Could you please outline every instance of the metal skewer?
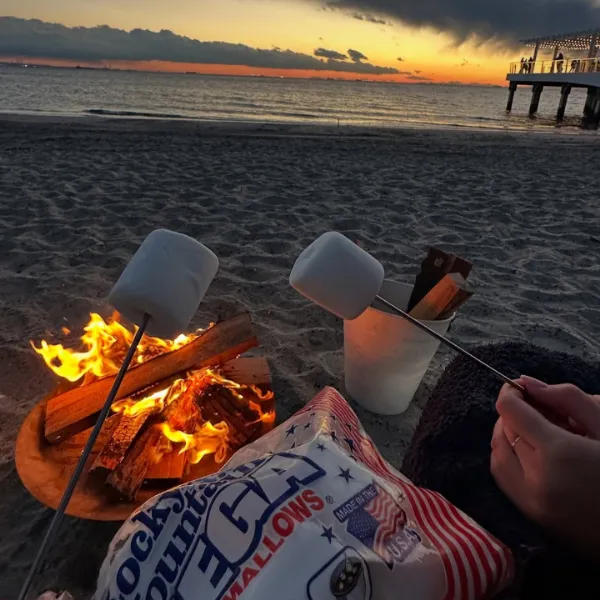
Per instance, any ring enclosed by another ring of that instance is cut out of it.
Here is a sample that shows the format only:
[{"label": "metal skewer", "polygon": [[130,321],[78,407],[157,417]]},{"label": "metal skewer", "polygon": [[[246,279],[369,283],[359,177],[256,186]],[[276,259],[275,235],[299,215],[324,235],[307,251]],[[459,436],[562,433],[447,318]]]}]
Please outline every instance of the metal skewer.
[{"label": "metal skewer", "polygon": [[442,343],[459,353],[473,361],[493,374],[499,380],[509,385],[525,394],[525,388],[497,370],[490,365],[486,363],[442,335],[436,332],[423,323],[413,317],[384,298],[378,295],[375,299],[383,304],[423,331],[427,333]]},{"label": "metal skewer", "polygon": [[150,315],[145,314],[142,323],[137,331],[104,405],[92,432],[89,438],[73,473],[40,547],[17,600],[25,600],[32,583],[62,522],[66,510],[74,492],[77,484],[113,403],[138,346],[150,320]]}]

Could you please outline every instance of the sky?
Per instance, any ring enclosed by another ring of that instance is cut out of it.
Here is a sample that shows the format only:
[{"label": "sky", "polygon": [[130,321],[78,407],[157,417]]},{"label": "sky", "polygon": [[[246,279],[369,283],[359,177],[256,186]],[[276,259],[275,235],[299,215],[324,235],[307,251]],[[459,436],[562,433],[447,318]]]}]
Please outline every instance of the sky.
[{"label": "sky", "polygon": [[[6,59],[21,56],[54,64],[109,64],[113,68],[138,68],[235,74],[361,78],[414,82],[419,81],[503,84],[511,60],[518,59],[524,51],[515,42],[525,36],[588,28],[593,21],[600,26],[598,0],[0,0],[0,15],[19,19],[0,19],[0,55]],[[20,19],[39,19],[44,24]]]}]

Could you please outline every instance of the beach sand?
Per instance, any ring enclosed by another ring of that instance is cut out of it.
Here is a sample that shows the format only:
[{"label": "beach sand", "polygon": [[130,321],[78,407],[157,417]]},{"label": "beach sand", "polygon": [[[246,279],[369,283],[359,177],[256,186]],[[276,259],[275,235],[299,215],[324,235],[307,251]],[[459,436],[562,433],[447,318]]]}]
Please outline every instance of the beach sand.
[{"label": "beach sand", "polygon": [[[0,597],[15,598],[52,515],[31,497],[18,481],[13,462],[14,444],[20,423],[42,395],[53,388],[54,380],[31,349],[28,341],[46,338],[65,324],[77,330],[94,310],[110,315],[104,299],[130,257],[149,232],[161,226],[191,235],[209,246],[221,257],[221,269],[195,319],[195,326],[244,310],[250,311],[273,372],[281,422],[328,384],[343,389],[342,323],[290,289],[287,279],[297,254],[319,234],[335,228],[361,243],[384,263],[390,278],[410,282],[429,244],[472,258],[477,294],[461,312],[450,334],[464,345],[515,338],[591,357],[597,352],[600,329],[600,216],[596,168],[600,154],[596,136],[410,130],[382,131],[81,119],[4,118],[0,130],[0,223],[3,229],[0,262]],[[67,519],[36,589],[54,586],[68,589],[82,600],[93,592],[97,570],[117,526]],[[437,356],[413,405],[404,416],[382,419],[357,408],[359,416],[385,457],[398,467],[426,399],[450,355],[443,349]]]}]

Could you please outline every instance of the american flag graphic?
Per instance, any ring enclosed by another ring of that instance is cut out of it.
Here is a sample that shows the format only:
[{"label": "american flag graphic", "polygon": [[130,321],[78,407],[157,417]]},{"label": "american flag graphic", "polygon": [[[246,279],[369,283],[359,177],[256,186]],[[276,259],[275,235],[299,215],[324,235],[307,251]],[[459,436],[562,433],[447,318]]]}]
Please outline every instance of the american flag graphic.
[{"label": "american flag graphic", "polygon": [[353,510],[349,516],[339,519],[347,523],[347,531],[384,560],[391,569],[395,559],[390,551],[389,544],[402,532],[406,523],[406,515],[399,505],[394,501],[393,497],[377,484],[373,484],[354,497],[363,498],[363,503],[365,496],[372,498],[358,509]]},{"label": "american flag graphic", "polygon": [[[514,575],[513,557],[507,548],[439,494],[416,486],[387,463],[378,452],[375,446],[360,424],[356,415],[341,395],[334,388],[326,388],[296,415],[313,414],[319,418],[321,431],[330,435],[333,442],[350,451],[353,458],[399,490],[405,499],[409,521],[420,536],[429,541],[440,555],[446,575],[447,588],[444,600],[475,600],[493,596],[510,582]],[[367,540],[372,533],[372,548],[385,544],[386,536],[397,526],[391,518],[378,536],[373,522],[378,522],[374,515],[363,510],[364,516],[358,527]],[[381,505],[370,509],[385,516],[389,500],[380,500]],[[391,499],[397,508],[397,503]]]},{"label": "american flag graphic", "polygon": [[392,556],[386,547],[386,542],[402,530],[406,522],[406,516],[404,512],[394,501],[392,497],[377,485],[378,495],[365,509],[370,515],[378,521],[379,525],[375,537],[373,550],[388,562],[392,562]]}]

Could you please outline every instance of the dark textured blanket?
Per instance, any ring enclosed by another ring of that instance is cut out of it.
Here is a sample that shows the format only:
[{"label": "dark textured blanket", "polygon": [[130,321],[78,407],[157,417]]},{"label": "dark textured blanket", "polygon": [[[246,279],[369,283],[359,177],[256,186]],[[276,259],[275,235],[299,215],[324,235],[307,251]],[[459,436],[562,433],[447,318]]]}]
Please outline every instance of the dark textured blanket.
[{"label": "dark textured blanket", "polygon": [[[417,484],[439,492],[511,548],[517,565],[517,580],[502,598],[539,599],[600,598],[600,568],[591,566],[545,535],[540,529],[522,516],[496,486],[489,472],[491,436],[497,417],[495,402],[501,385],[486,371],[460,355],[444,372],[427,405],[403,465],[402,472]],[[520,343],[511,342],[474,348],[472,353],[509,376],[515,378],[524,373],[552,384],[570,382],[590,393],[600,394],[600,366],[588,363],[576,357]]]}]

